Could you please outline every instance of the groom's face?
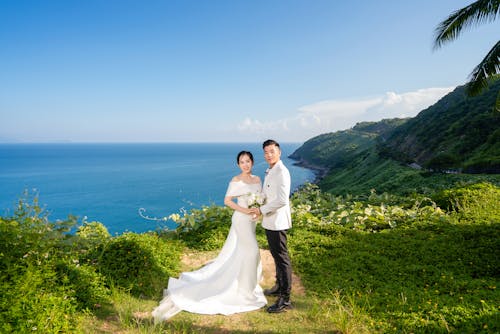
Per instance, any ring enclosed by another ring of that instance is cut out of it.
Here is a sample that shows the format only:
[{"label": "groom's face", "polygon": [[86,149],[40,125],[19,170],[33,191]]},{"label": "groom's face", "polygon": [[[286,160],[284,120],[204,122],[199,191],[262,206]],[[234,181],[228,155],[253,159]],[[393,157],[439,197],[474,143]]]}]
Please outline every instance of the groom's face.
[{"label": "groom's face", "polygon": [[264,155],[265,159],[272,168],[280,159],[281,153],[280,148],[273,144],[269,145],[264,148]]}]

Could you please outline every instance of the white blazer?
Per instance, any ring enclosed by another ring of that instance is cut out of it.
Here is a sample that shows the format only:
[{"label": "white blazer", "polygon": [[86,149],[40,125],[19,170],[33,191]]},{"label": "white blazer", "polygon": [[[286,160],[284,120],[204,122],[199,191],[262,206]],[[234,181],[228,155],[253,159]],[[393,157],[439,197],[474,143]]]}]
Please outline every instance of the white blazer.
[{"label": "white blazer", "polygon": [[272,230],[286,230],[292,227],[289,199],[291,184],[291,178],[288,170],[280,159],[270,170],[269,168],[266,174],[263,185],[263,192],[266,197],[266,203],[260,207],[260,210],[263,215],[262,225],[265,229]]}]

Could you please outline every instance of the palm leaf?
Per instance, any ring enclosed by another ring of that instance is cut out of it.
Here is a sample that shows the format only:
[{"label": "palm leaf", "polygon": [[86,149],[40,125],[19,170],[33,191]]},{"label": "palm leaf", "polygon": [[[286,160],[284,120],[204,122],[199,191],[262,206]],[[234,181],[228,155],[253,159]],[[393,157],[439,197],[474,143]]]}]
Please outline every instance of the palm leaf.
[{"label": "palm leaf", "polygon": [[467,88],[467,93],[472,96],[479,94],[482,90],[488,86],[489,79],[500,74],[500,41],[498,41],[492,49],[488,53],[484,59],[474,69],[470,75],[470,79]]},{"label": "palm leaf", "polygon": [[438,25],[435,31],[436,36],[434,43],[434,49],[441,47],[444,43],[452,41],[457,38],[464,28],[468,28],[474,24],[478,25],[482,23],[494,20],[500,11],[500,0],[479,0],[469,5],[456,11]]}]

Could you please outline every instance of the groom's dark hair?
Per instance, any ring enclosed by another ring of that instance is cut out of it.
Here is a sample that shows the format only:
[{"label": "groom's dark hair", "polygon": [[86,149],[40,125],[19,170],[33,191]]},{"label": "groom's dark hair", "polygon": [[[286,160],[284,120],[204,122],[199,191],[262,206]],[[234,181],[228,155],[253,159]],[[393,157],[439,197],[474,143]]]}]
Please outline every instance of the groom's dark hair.
[{"label": "groom's dark hair", "polygon": [[279,143],[272,139],[269,139],[263,142],[263,149],[268,146],[273,145],[274,145],[279,148],[280,148],[280,147]]}]

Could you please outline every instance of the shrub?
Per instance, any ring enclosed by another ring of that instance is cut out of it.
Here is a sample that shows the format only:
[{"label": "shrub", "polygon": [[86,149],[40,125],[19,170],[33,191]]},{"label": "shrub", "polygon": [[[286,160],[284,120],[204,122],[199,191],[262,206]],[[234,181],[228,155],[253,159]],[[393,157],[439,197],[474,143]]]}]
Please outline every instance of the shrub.
[{"label": "shrub", "polygon": [[74,293],[75,289],[70,282],[63,284],[57,268],[59,264],[65,261],[66,257],[64,242],[68,238],[65,234],[75,221],[71,218],[67,221],[52,223],[47,219],[47,214],[39,207],[36,198],[30,203],[21,199],[13,217],[0,218],[0,327],[3,332],[24,332],[37,330],[43,332],[71,332],[77,327],[75,314],[78,306]]},{"label": "shrub", "polygon": [[471,221],[500,222],[500,193],[500,187],[484,182],[465,186],[452,188],[439,192],[433,197],[438,205],[448,211],[453,211],[457,213],[460,218]]},{"label": "shrub", "polygon": [[162,239],[157,233],[151,233],[137,234],[128,232],[116,237],[101,245],[88,255],[95,261],[99,272],[105,276],[108,284],[128,290],[134,295],[151,297],[157,295],[165,287],[169,277],[178,274],[179,268],[179,260],[182,247],[178,241]]},{"label": "shrub", "polygon": [[79,236],[80,241],[85,244],[86,247],[91,248],[95,247],[109,240],[111,236],[106,227],[102,223],[93,221],[95,222],[84,222],[83,225],[79,226],[76,232],[76,235]]},{"label": "shrub", "polygon": [[411,226],[414,222],[447,220],[443,212],[429,198],[419,197],[400,199],[398,204],[398,198],[386,194],[378,195],[373,192],[367,198],[347,196],[343,197],[321,192],[316,185],[307,185],[292,195],[292,218],[296,226],[316,229],[320,227],[324,230],[326,226],[334,224],[356,230],[361,230],[374,232],[401,226]]},{"label": "shrub", "polygon": [[175,216],[174,220],[178,225],[173,236],[184,241],[188,247],[200,250],[211,250],[220,249],[223,245],[225,241],[231,224],[232,210],[226,207],[212,205],[210,206],[204,206],[200,209],[193,209],[189,212],[185,212],[183,216]]},{"label": "shrub", "polygon": [[60,263],[57,266],[60,285],[65,286],[72,292],[79,309],[83,309],[92,310],[107,302],[109,298],[110,292],[105,283],[105,278],[100,274],[96,272],[96,268],[86,264],[80,265],[79,260],[71,260],[70,262]]},{"label": "shrub", "polygon": [[25,266],[18,266],[7,274],[2,272],[0,291],[0,331],[4,333],[21,333],[37,331],[45,333],[73,332],[77,326],[74,315],[76,311],[74,299],[70,290],[63,286],[59,285],[53,268],[44,263],[34,264],[29,263]]}]

